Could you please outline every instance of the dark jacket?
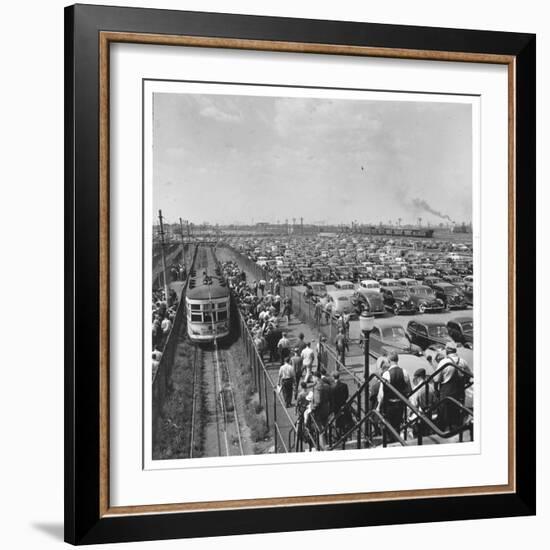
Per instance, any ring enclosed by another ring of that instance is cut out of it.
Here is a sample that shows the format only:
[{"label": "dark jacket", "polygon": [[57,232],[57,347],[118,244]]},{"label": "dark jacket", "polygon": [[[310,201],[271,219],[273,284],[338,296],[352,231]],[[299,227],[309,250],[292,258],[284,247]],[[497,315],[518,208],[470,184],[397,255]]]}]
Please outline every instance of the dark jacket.
[{"label": "dark jacket", "polygon": [[339,380],[332,386],[332,411],[335,413],[345,404],[348,399],[349,395],[349,390],[347,384]]}]

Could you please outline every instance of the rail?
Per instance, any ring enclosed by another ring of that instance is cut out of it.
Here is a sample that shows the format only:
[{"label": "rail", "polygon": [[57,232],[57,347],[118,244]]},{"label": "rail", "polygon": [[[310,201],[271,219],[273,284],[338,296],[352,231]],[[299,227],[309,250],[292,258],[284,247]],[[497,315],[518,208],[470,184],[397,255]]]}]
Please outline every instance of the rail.
[{"label": "rail", "polygon": [[[426,411],[422,411],[385,379],[377,373],[372,373],[368,378],[329,421],[323,431],[331,441],[333,433],[339,433],[336,443],[330,442],[329,448],[333,449],[342,444],[353,432],[357,432],[357,447],[361,448],[362,440],[372,443],[371,430],[373,423],[371,419],[375,418],[378,423],[382,422],[382,445],[386,447],[388,430],[397,442],[406,441],[407,429],[414,424],[420,423],[427,427],[429,432],[446,439],[462,433],[466,430],[471,430],[471,422],[468,420],[461,425],[447,431],[442,430],[431,421],[430,414],[442,405],[446,401],[459,408],[466,417],[472,417],[474,412],[452,397],[446,397],[436,402]],[[399,401],[404,405],[405,409],[411,411],[414,417],[400,425],[399,432],[403,431],[405,438],[397,437],[395,431],[382,416],[377,409],[370,408],[370,404],[363,409],[361,403],[363,396],[367,394],[371,399],[370,390],[370,382],[376,380],[388,388]],[[338,428],[338,420],[348,413],[354,414],[357,420],[343,435]],[[423,437],[429,434],[420,428],[417,432],[418,445],[422,444]],[[442,371],[446,366],[442,366],[433,373],[430,380]],[[472,379],[474,377],[467,371],[460,368],[463,373]],[[360,429],[364,426],[366,427],[363,434]],[[420,390],[420,386],[414,389]],[[414,390],[409,396],[414,394]]]},{"label": "rail", "polygon": [[[265,412],[266,422],[269,429],[273,428],[274,442],[274,450],[276,454],[279,450],[281,445],[285,452],[292,452],[296,446],[290,444],[292,436],[296,439],[297,431],[296,422],[289,413],[275,384],[272,379],[266,366],[255,345],[250,331],[237,306],[232,292],[232,299],[235,308],[246,359],[251,368],[253,376],[254,388],[258,395],[260,405]],[[287,432],[286,438],[283,432]]]},{"label": "rail", "polygon": [[[185,303],[185,297],[189,280],[188,276],[183,287],[173,324],[169,334],[163,346],[162,355],[157,371],[153,374],[152,385],[152,428],[153,450],[158,442],[161,431],[163,416],[163,409],[166,397],[170,390],[171,386],[171,379],[177,346],[182,332],[186,326]],[[197,255],[198,247],[195,247],[191,255],[192,259],[189,265],[193,266]],[[150,361],[150,354],[145,359]]]}]

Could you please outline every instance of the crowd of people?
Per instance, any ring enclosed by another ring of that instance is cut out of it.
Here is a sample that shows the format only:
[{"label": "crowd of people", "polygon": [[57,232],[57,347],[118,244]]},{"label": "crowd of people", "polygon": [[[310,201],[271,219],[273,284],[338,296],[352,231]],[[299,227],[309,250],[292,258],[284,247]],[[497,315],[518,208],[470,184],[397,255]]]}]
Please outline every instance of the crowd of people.
[{"label": "crowd of people", "polygon": [[[465,391],[472,377],[471,369],[465,360],[457,355],[456,343],[449,343],[445,348],[437,352],[434,357],[429,356],[428,361],[437,374],[430,379],[425,368],[417,369],[411,378],[405,369],[399,366],[399,355],[395,352],[386,352],[377,359],[377,370],[381,377],[403,396],[408,398],[412,405],[423,415],[434,422],[437,427],[443,431],[457,429],[463,422],[463,412],[453,401],[464,404],[465,400]],[[397,433],[405,420],[413,420],[417,416],[415,412],[407,407],[403,401],[391,388],[376,380],[369,385],[370,407],[379,411]],[[414,436],[421,430],[424,436],[431,432],[425,422],[414,423]],[[442,403],[436,409],[435,406],[438,402]],[[389,439],[395,439],[390,433]]]},{"label": "crowd of people", "polygon": [[[278,388],[286,408],[295,406],[298,434],[302,437],[306,428],[313,429],[320,434],[319,445],[325,447],[324,430],[332,417],[337,434],[345,433],[353,424],[351,408],[343,406],[349,399],[348,386],[341,380],[339,372],[327,373],[327,340],[322,335],[314,347],[301,332],[294,342],[285,331],[292,317],[292,302],[275,293],[274,281],[247,281],[246,273],[234,262],[222,263],[223,274],[234,293],[238,306],[250,332],[261,359],[279,364]],[[464,404],[465,388],[471,378],[471,371],[465,360],[459,357],[454,343],[449,345],[428,359],[434,370],[439,370],[439,375],[427,382],[428,375],[425,368],[417,369],[412,377],[399,364],[399,355],[394,352],[387,352],[378,358],[376,372],[403,396],[408,398],[415,408],[430,419],[443,431],[456,429],[463,423],[464,415],[452,400]],[[369,385],[370,409],[377,409],[397,434],[405,421],[415,419],[415,414],[390,387],[374,378]],[[336,352],[341,358],[348,350],[348,326],[343,321],[335,339]],[[413,424],[415,435],[421,429],[426,436],[430,431],[424,422]],[[394,439],[394,434],[387,432],[388,440]],[[434,405],[440,400],[442,404],[434,410]]]},{"label": "crowd of people", "polygon": [[178,305],[178,301],[177,294],[170,288],[169,300],[166,299],[166,294],[164,288],[153,290],[152,295],[152,356],[153,378],[158,368],[162,355],[162,351],[172,328]]},{"label": "crowd of people", "polygon": [[[292,316],[292,300],[288,297],[282,298],[276,293],[278,280],[267,281],[263,280],[248,282],[245,274],[235,262],[227,262],[222,265],[223,274],[233,292],[242,316],[247,325],[259,355],[262,359],[279,364],[278,387],[284,405],[288,408],[295,406],[299,436],[303,434],[303,429],[315,423],[318,431],[322,432],[332,414],[336,414],[347,400],[349,395],[348,386],[341,380],[338,372],[327,374],[328,358],[326,348],[326,338],[322,335],[315,346],[300,333],[296,341],[291,341],[285,329],[290,323]],[[337,424],[341,429],[352,421],[349,415],[342,415]]]}]

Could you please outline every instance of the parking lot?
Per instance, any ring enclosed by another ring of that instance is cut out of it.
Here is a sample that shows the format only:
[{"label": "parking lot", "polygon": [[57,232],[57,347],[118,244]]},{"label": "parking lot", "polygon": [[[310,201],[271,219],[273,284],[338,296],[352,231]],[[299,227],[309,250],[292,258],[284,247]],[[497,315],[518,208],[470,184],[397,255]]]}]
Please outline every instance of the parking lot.
[{"label": "parking lot", "polygon": [[[360,281],[366,279],[382,282],[387,278],[398,279],[403,284],[428,286],[438,297],[446,299],[442,292],[446,288],[468,298],[469,305],[450,310],[441,308],[437,311],[420,313],[417,306],[414,312],[393,314],[391,304],[383,291],[385,314],[376,315],[374,326],[379,329],[399,327],[406,331],[410,321],[425,322],[436,322],[446,326],[448,322],[461,318],[472,318],[471,292],[473,288],[472,265],[472,244],[467,234],[440,234],[439,238],[423,239],[377,235],[329,233],[303,236],[290,235],[232,237],[226,243],[259,268],[259,272],[264,273],[270,291],[276,294],[281,293],[281,287],[291,288],[305,298],[307,282],[324,282],[328,294],[336,290],[335,281],[351,281],[356,291],[360,286]],[[350,349],[345,363],[360,376],[364,361],[362,348],[358,344],[361,336],[357,314],[361,308],[354,307],[349,329]],[[400,360],[405,368],[412,373],[416,368],[423,367],[432,370],[425,356],[435,355],[434,351],[428,348],[421,353],[403,353]],[[473,351],[459,344],[458,353],[473,367]],[[371,351],[376,355],[383,347],[375,338],[376,330],[371,339]]]}]

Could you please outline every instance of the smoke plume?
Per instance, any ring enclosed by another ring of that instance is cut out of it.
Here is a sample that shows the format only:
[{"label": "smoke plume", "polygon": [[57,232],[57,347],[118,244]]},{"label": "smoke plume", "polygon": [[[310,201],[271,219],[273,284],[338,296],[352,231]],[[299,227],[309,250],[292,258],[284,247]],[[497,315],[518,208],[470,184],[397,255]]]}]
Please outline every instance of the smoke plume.
[{"label": "smoke plume", "polygon": [[429,205],[426,201],[421,199],[416,198],[412,200],[412,204],[416,209],[428,212],[440,218],[448,221],[453,222],[451,217],[436,210]]}]

